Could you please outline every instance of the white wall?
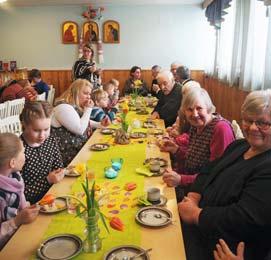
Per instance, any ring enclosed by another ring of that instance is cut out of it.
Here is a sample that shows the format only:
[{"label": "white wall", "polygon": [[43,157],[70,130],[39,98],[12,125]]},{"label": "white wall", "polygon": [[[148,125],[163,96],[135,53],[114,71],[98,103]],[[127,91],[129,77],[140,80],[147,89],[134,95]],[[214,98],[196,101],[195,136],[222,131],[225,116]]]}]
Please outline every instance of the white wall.
[{"label": "white wall", "polygon": [[[106,8],[103,21],[110,19],[120,22],[120,44],[103,44],[105,62],[100,66],[106,69],[128,69],[135,64],[148,69],[155,63],[167,68],[172,61],[178,60],[192,69],[203,69],[210,58],[212,44],[214,40],[214,30],[208,25],[203,11],[199,5],[155,5],[153,6],[115,6]],[[17,8],[10,10],[0,10],[0,60],[17,60],[18,67],[46,69],[70,69],[78,55],[78,45],[61,44],[61,28],[63,21],[72,20],[77,22],[81,26],[85,20],[80,16],[84,8],[79,6],[52,6],[48,7],[33,7]]]}]

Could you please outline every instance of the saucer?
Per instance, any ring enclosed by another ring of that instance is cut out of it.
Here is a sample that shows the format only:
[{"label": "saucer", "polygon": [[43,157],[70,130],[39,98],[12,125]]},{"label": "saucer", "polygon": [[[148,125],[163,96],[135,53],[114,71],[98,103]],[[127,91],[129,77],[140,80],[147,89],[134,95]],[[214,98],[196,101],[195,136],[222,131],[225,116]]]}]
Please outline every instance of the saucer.
[{"label": "saucer", "polygon": [[108,149],[109,148],[109,144],[103,143],[97,143],[90,146],[91,151],[92,150],[95,151],[103,151]]},{"label": "saucer", "polygon": [[161,207],[166,205],[167,201],[167,199],[163,194],[162,196],[161,194],[160,199],[161,200],[154,202],[148,200],[152,205]]}]

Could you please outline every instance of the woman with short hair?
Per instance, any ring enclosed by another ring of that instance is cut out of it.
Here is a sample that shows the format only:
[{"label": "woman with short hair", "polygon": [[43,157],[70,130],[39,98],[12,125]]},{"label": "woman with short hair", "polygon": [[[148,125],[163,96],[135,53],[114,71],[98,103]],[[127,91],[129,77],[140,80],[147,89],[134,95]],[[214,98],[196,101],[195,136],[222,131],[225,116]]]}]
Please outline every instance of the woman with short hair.
[{"label": "woman with short hair", "polygon": [[231,250],[235,250],[239,242],[242,241],[246,244],[244,256],[245,260],[256,259],[264,259],[270,249],[271,241],[271,161],[271,90],[251,92],[246,98],[242,108],[242,126],[245,138],[233,142],[226,150],[222,157],[206,166],[198,176],[189,193],[179,205],[179,211],[183,225],[183,230],[187,259],[195,259],[208,260],[213,258],[213,251],[219,238],[223,238]]},{"label": "woman with short hair", "polygon": [[172,140],[164,140],[161,150],[169,152],[175,156],[175,160],[179,160],[178,173],[169,169],[163,176],[163,180],[170,186],[175,187],[179,185],[184,186],[188,186],[193,183],[202,167],[210,161],[212,161],[220,157],[229,144],[234,141],[235,137],[230,123],[219,115],[214,113],[215,111],[215,107],[212,102],[207,91],[201,88],[196,88],[191,90],[184,96],[182,101],[181,110],[191,127],[188,133],[189,137],[189,144],[186,153],[184,154],[180,146]]}]

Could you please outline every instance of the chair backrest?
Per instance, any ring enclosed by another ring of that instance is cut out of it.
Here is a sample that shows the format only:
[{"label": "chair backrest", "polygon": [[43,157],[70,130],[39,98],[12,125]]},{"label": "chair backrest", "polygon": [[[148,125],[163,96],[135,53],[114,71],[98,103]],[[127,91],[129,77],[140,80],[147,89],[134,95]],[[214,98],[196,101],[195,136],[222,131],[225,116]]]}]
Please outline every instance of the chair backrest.
[{"label": "chair backrest", "polygon": [[45,101],[46,99],[46,93],[45,92],[39,95],[37,95],[37,100],[40,100]]},{"label": "chair backrest", "polygon": [[55,87],[54,89],[53,85],[49,85],[50,89],[48,93],[47,101],[52,105],[53,105],[54,101],[55,91]]},{"label": "chair backrest", "polygon": [[20,98],[22,99],[17,99],[10,101],[8,101],[8,112],[7,116],[11,116],[20,115],[24,107],[25,102],[25,98]]},{"label": "chair backrest", "polygon": [[22,130],[21,123],[19,117],[19,115],[15,115],[15,116],[6,117],[6,118],[0,120],[0,133],[13,133],[19,136],[22,134]]},{"label": "chair backrest", "polygon": [[3,102],[5,103],[0,103],[0,119],[2,119],[6,117],[7,117],[8,113],[8,102]]}]

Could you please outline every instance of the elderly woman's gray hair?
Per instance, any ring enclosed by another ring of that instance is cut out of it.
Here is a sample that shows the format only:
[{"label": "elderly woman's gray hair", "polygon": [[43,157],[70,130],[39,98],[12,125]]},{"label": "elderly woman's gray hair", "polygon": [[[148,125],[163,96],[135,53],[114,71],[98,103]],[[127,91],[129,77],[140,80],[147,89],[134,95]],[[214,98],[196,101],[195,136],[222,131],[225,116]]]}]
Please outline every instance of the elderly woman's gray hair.
[{"label": "elderly woman's gray hair", "polygon": [[182,94],[183,96],[187,94],[190,90],[196,89],[200,89],[201,87],[199,83],[195,81],[192,80],[192,81],[187,82],[182,88]]},{"label": "elderly woman's gray hair", "polygon": [[214,113],[216,108],[215,107],[213,104],[211,99],[208,93],[205,89],[201,88],[193,88],[184,96],[182,101],[181,108],[181,109],[184,113],[186,109],[190,107],[194,107],[195,103],[198,101],[203,101],[203,102],[205,105],[208,113]]},{"label": "elderly woman's gray hair", "polygon": [[241,108],[241,111],[242,115],[245,114],[256,114],[269,113],[267,114],[271,115],[271,91],[269,88],[268,90],[254,91],[249,94],[246,98]]}]

